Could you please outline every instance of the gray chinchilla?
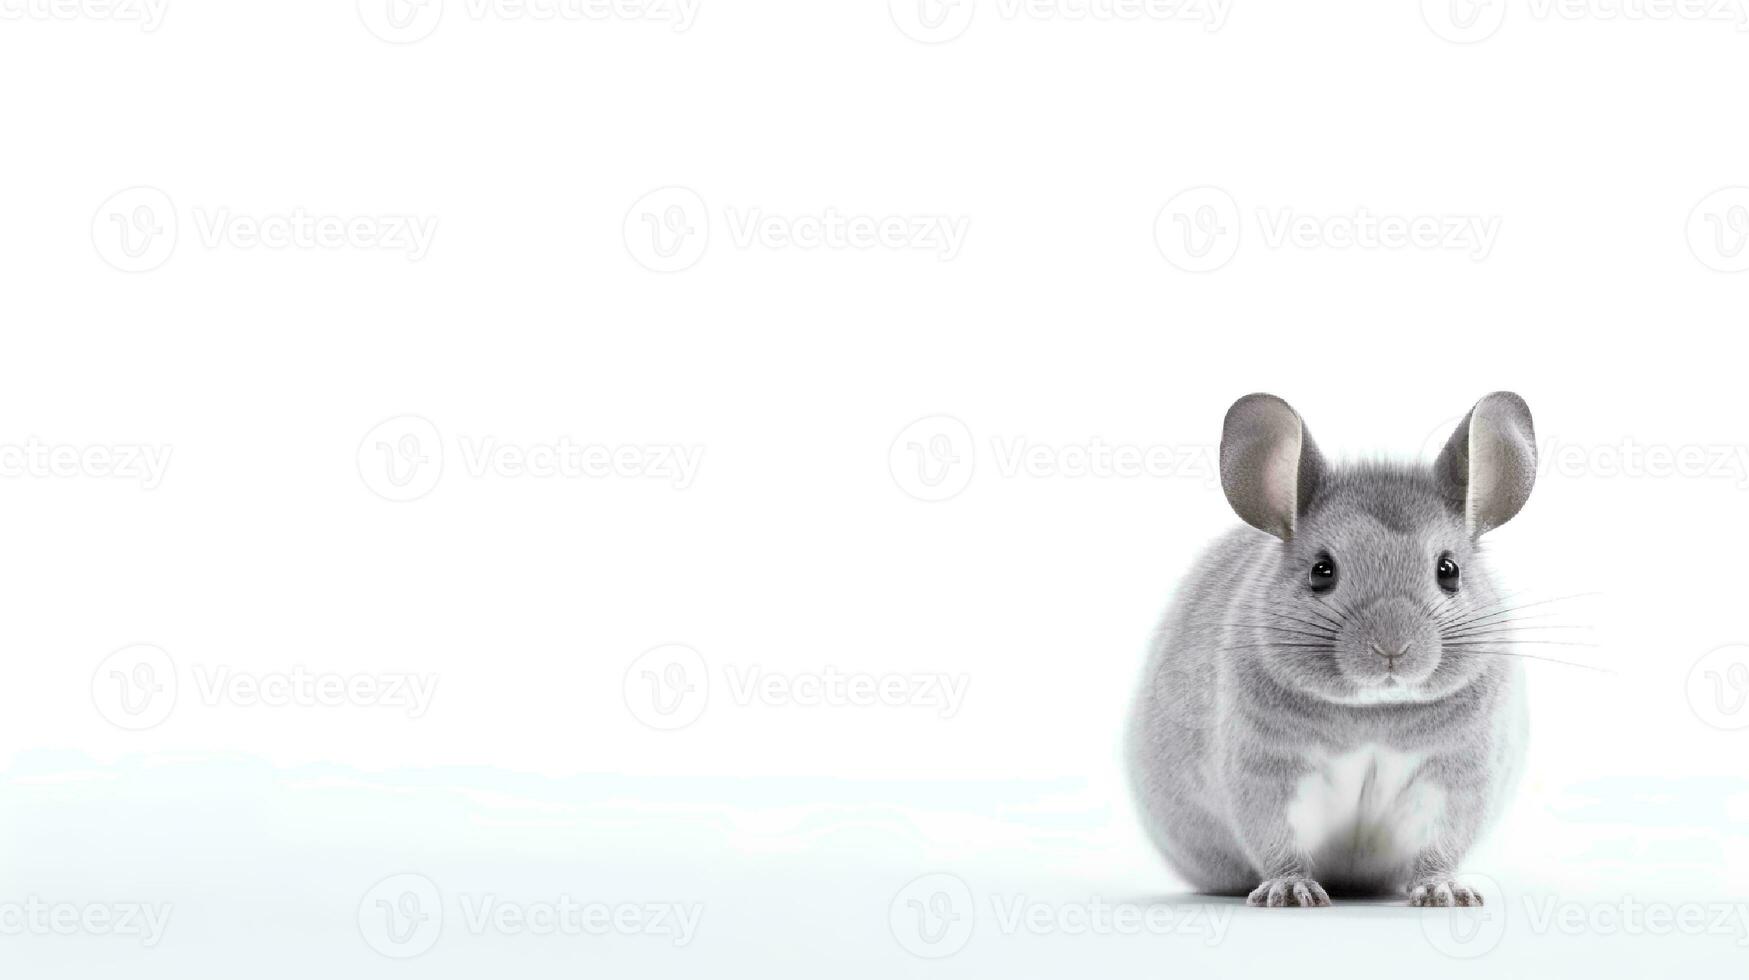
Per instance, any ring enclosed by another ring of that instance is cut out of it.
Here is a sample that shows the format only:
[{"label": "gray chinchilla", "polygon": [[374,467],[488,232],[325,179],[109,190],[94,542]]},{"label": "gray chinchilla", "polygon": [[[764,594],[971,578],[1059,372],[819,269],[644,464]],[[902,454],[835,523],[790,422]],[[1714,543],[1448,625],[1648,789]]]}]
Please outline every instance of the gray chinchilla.
[{"label": "gray chinchilla", "polygon": [[1498,625],[1503,600],[1489,574],[1477,538],[1515,516],[1529,497],[1537,467],[1530,409],[1516,393],[1496,392],[1481,399],[1459,425],[1432,467],[1372,463],[1338,467],[1325,462],[1296,411],[1276,396],[1255,393],[1236,401],[1225,418],[1220,454],[1221,482],[1232,507],[1247,524],[1217,541],[1189,574],[1157,638],[1131,720],[1127,749],[1131,778],[1146,830],[1173,868],[1202,892],[1247,895],[1250,905],[1323,906],[1329,895],[1406,893],[1413,905],[1481,905],[1482,897],[1455,880],[1456,865],[1509,796],[1520,768],[1526,724],[1521,673]]}]

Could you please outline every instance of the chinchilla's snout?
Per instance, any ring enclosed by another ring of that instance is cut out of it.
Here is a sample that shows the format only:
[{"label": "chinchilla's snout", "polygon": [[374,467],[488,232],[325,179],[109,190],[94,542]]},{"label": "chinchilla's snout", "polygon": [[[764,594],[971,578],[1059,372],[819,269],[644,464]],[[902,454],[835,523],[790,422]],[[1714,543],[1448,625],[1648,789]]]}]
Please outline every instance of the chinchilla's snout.
[{"label": "chinchilla's snout", "polygon": [[1388,597],[1379,599],[1354,612],[1349,628],[1345,630],[1339,659],[1344,672],[1356,681],[1381,684],[1391,681],[1412,684],[1426,678],[1438,664],[1439,634],[1423,606],[1406,597]]}]

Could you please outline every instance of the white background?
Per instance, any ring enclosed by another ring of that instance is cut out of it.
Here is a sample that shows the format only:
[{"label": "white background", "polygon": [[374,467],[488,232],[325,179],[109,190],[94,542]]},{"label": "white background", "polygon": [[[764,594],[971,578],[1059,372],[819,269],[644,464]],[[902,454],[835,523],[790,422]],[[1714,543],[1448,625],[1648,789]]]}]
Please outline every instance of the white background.
[{"label": "white background", "polygon": [[[1748,941],[1748,635],[1741,625],[1749,437],[1740,388],[1749,206],[1749,37],[1739,5],[1316,4],[1071,3],[753,2],[565,9],[446,0],[394,28],[387,1],[254,4],[169,0],[167,5],[0,0],[4,357],[0,359],[0,648],[0,958],[29,975],[378,975],[797,974],[1327,973],[1354,964],[1446,976],[1475,956],[1506,975],[1626,975],[1740,964]],[[1545,651],[1608,671],[1532,662],[1533,759],[1519,802],[1469,866],[1493,886],[1485,922],[1376,904],[1269,913],[1188,896],[1139,837],[1116,750],[1149,632],[1197,549],[1233,522],[1209,466],[1223,411],[1253,389],[1288,397],[1333,456],[1429,453],[1477,396],[1503,387],[1529,399],[1546,455],[1531,504],[1490,542],[1510,583],[1593,644]],[[543,937],[469,925],[480,900],[697,908],[701,924],[683,945],[640,928]],[[366,693],[265,705],[247,688],[298,673],[388,687],[413,674],[436,688],[422,709]],[[1096,899],[1177,916],[1141,935],[1072,934],[1002,921],[1021,895],[1069,928]],[[620,471],[536,475],[474,459],[483,440],[538,458],[554,444],[631,449]],[[88,911],[144,902],[170,910],[157,941],[29,918],[32,899]],[[737,686],[754,670],[785,691],[851,675],[903,691],[899,704],[793,704]],[[440,932],[387,935],[377,900],[410,882]],[[1166,462],[1143,473],[1077,470],[1090,446]],[[940,894],[957,931],[929,943],[907,902]],[[1433,242],[1354,240],[1353,225],[1381,221],[1438,231]],[[338,239],[254,240],[303,217],[333,219]],[[899,237],[800,244],[825,218]],[[1649,933],[1623,902],[1699,924]],[[138,450],[169,463],[154,474],[119,465]],[[432,233],[415,254],[397,237],[408,220]],[[930,697],[941,677],[964,690],[951,707]]]}]

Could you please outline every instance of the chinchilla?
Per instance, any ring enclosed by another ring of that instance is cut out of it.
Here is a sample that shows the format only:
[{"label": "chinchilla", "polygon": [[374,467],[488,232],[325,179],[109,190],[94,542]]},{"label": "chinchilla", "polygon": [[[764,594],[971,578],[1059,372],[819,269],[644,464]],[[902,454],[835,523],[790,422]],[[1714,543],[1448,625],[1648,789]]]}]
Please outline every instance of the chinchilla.
[{"label": "chinchilla", "polygon": [[1432,467],[1375,463],[1336,466],[1324,459],[1295,409],[1276,396],[1255,393],[1236,401],[1225,417],[1219,463],[1224,494],[1245,524],[1218,540],[1191,570],[1156,639],[1131,718],[1127,748],[1131,779],[1146,830],[1172,867],[1200,891],[1246,895],[1253,906],[1324,906],[1340,894],[1406,894],[1413,905],[1481,905],[1483,897],[1456,880],[1457,865],[1509,796],[1521,765],[1526,723],[1521,672],[1498,620],[1503,603],[1478,539],[1517,514],[1529,498],[1537,467],[1530,409],[1516,393],[1496,392],[1481,399],[1457,427]]}]

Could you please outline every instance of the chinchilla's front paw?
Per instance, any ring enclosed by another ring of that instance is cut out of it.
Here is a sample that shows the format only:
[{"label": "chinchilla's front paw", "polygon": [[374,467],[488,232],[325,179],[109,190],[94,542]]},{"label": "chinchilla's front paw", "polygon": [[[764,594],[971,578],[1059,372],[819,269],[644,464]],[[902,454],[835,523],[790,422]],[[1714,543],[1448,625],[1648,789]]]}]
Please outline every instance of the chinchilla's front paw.
[{"label": "chinchilla's front paw", "polygon": [[1448,876],[1423,878],[1412,885],[1409,891],[1409,905],[1416,907],[1461,907],[1482,906],[1484,902],[1481,894]]},{"label": "chinchilla's front paw", "polygon": [[1326,907],[1332,904],[1328,894],[1318,882],[1302,876],[1287,876],[1267,879],[1249,894],[1246,904],[1257,907]]}]

